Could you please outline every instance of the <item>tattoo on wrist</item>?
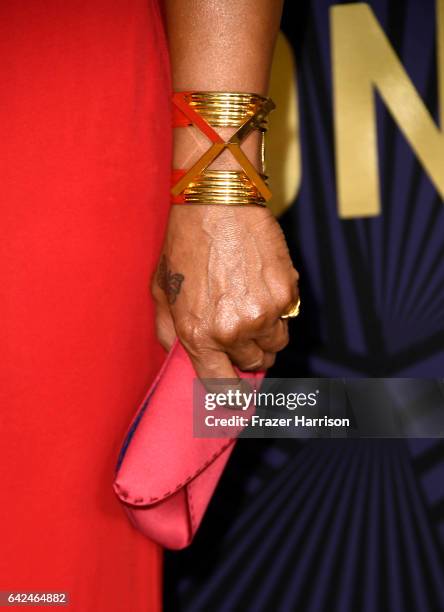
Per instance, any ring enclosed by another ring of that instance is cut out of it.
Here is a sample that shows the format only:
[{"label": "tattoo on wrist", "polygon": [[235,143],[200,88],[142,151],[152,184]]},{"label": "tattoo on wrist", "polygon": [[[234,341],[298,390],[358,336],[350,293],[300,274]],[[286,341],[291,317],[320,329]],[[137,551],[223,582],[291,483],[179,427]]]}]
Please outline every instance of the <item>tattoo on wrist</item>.
[{"label": "tattoo on wrist", "polygon": [[168,264],[166,256],[162,255],[159,265],[157,277],[158,286],[165,292],[169,304],[174,304],[180,292],[182,284],[185,278],[183,274],[171,272],[173,271],[168,268]]}]

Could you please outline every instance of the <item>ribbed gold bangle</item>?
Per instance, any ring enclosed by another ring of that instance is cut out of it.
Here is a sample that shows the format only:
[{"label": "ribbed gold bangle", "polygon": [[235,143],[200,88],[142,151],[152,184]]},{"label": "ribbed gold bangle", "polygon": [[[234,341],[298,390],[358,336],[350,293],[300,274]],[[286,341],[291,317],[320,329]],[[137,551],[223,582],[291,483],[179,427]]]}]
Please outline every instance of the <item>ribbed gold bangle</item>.
[{"label": "ribbed gold bangle", "polygon": [[[214,127],[238,127],[247,117],[254,116],[268,98],[256,94],[248,93],[224,92],[201,92],[191,92],[186,97],[189,104],[195,110]],[[267,124],[265,118],[261,123],[260,127],[261,131],[265,131]]]},{"label": "ribbed gold bangle", "polygon": [[[213,204],[236,205],[254,205],[265,206],[266,202],[257,189],[244,172],[231,170],[207,170],[206,172],[196,177],[183,192],[184,203],[189,204]],[[263,174],[262,177],[265,181],[267,177]]]}]

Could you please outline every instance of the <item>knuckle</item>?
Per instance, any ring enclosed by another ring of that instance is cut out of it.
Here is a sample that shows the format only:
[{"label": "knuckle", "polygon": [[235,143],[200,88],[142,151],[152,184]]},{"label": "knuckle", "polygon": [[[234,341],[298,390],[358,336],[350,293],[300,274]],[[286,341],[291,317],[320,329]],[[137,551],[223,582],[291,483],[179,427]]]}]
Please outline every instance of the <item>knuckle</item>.
[{"label": "knuckle", "polygon": [[292,267],[291,273],[292,279],[292,283],[293,281],[296,285],[297,284],[300,278],[300,275],[296,268]]},{"label": "knuckle", "polygon": [[264,363],[265,353],[260,347],[256,348],[253,348],[244,354],[242,360],[246,366],[245,370],[254,370],[261,369]]},{"label": "knuckle", "polygon": [[213,338],[219,343],[223,345],[231,345],[236,343],[240,335],[240,326],[236,325],[237,326],[219,325],[214,325],[213,332]]},{"label": "knuckle", "polygon": [[267,326],[269,321],[272,317],[273,313],[272,312],[273,308],[271,302],[263,303],[264,304],[259,303],[255,305],[250,309],[248,317],[245,323],[245,327],[249,329],[259,330]]},{"label": "knuckle", "polygon": [[280,351],[284,349],[288,345],[289,341],[288,325],[285,323],[280,331],[280,329],[273,334],[273,336],[267,337],[266,342],[263,346],[265,350],[270,351],[275,353]]},{"label": "knuckle", "polygon": [[247,371],[259,369],[263,361],[264,353],[263,348],[252,341],[244,338],[230,347],[224,347],[232,362],[242,370]]},{"label": "knuckle", "polygon": [[287,285],[283,287],[279,295],[276,300],[276,307],[279,312],[286,308],[293,302],[294,298],[294,293],[291,287]]},{"label": "knuckle", "polygon": [[284,349],[289,343],[289,338],[288,331],[282,338],[278,344],[278,346],[277,350],[280,351]]},{"label": "knuckle", "polygon": [[188,345],[194,345],[200,335],[200,331],[199,327],[196,322],[188,318],[182,318],[175,323],[176,330],[178,337]]},{"label": "knuckle", "polygon": [[276,335],[272,344],[272,350],[276,352],[280,351],[288,345],[289,341],[288,325],[286,323],[283,329],[281,333],[281,331]]},{"label": "knuckle", "polygon": [[271,368],[274,364],[276,360],[276,355],[274,354],[269,354],[271,355],[267,355],[266,359],[264,361],[264,368],[266,369]]}]

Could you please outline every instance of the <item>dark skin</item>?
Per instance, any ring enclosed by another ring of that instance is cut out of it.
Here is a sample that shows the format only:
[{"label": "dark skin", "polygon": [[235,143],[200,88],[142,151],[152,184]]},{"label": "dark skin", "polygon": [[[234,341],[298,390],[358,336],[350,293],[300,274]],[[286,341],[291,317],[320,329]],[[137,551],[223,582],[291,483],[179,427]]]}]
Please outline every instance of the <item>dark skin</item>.
[{"label": "dark skin", "polygon": [[[288,344],[288,325],[280,316],[298,297],[298,274],[293,266],[281,228],[269,210],[260,206],[173,205],[171,211],[158,273],[152,287],[157,309],[156,324],[158,338],[165,348],[169,349],[177,335],[190,356],[198,376],[202,378],[237,378],[233,366],[246,370],[266,369],[274,363],[276,353]],[[273,51],[281,16],[282,0],[165,0],[174,90],[246,91],[266,95]],[[178,168],[188,167],[208,146],[208,141],[194,128],[177,128],[175,136],[174,166]],[[252,133],[241,146],[255,165],[259,168],[259,141],[256,133]],[[240,168],[226,150],[210,168],[235,169]],[[217,132],[226,140],[234,130],[220,127]]]}]

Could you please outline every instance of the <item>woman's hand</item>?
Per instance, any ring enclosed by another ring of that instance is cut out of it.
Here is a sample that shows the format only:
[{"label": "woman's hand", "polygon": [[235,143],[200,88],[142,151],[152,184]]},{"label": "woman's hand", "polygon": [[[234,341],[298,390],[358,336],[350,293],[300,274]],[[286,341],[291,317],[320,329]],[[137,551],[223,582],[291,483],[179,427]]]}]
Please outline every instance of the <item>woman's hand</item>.
[{"label": "woman's hand", "polygon": [[280,316],[298,297],[298,274],[292,264],[282,230],[270,211],[264,207],[236,207],[220,205],[172,205],[164,247],[152,288],[157,309],[156,327],[159,340],[168,351],[177,335],[187,351],[200,378],[236,378],[233,364],[244,370],[267,369],[274,363],[276,352],[285,347],[288,341],[288,324]]}]

